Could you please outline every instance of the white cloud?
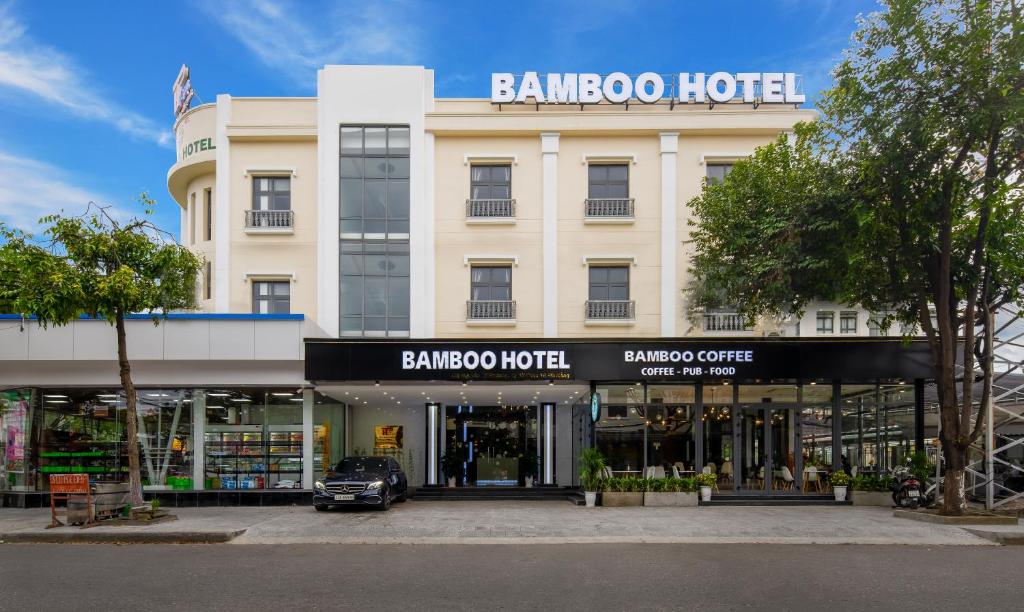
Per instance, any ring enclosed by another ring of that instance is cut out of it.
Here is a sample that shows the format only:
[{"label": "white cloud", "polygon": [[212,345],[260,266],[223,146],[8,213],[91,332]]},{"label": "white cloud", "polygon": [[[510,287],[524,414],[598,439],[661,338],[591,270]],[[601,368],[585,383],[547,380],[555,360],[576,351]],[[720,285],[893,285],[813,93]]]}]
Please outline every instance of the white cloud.
[{"label": "white cloud", "polygon": [[[103,204],[109,200],[99,194],[73,184],[60,170],[46,163],[0,150],[0,183],[8,187],[0,190],[0,220],[11,227],[36,234],[39,230],[38,221],[40,217],[63,211],[68,214],[82,214],[91,202]],[[110,212],[117,218],[127,217],[126,211],[111,207]]]},{"label": "white cloud", "polygon": [[28,35],[25,27],[12,13],[11,4],[0,4],[0,89],[31,95],[81,118],[107,123],[131,137],[156,143],[162,146],[171,146],[173,139],[171,131],[160,126],[144,116],[120,107],[100,95],[72,59],[49,47],[38,44]]},{"label": "white cloud", "polygon": [[401,0],[377,3],[348,3],[331,13],[314,12],[303,17],[303,3],[269,0],[248,0],[243,2],[219,3],[204,2],[199,5],[215,21],[247,48],[264,64],[279,71],[301,85],[309,87],[314,82],[311,74],[326,64],[349,63],[410,63],[416,60],[421,38],[420,28],[415,21],[415,6]]}]

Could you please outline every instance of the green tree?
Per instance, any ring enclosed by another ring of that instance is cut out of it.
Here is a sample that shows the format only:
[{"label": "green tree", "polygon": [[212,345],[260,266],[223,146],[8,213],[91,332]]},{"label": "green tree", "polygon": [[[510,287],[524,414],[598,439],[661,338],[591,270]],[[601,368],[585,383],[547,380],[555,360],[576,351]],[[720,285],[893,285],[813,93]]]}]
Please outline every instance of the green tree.
[{"label": "green tree", "polygon": [[820,123],[799,127],[795,143],[774,142],[736,166],[723,185],[708,185],[692,203],[696,214],[694,273],[701,290],[695,291],[692,306],[703,306],[712,295],[738,305],[748,318],[801,311],[810,299],[829,299],[887,314],[883,322],[917,325],[929,343],[940,408],[940,437],[945,459],[943,513],[960,514],[966,509],[964,478],[969,449],[982,433],[985,410],[974,412],[974,370],[981,370],[981,407],[992,400],[994,314],[1003,304],[1024,302],[1024,236],[1022,184],[1024,165],[1024,20],[1015,0],[888,0],[883,10],[862,19],[842,62],[834,70],[836,85],[823,95]]},{"label": "green tree", "polygon": [[169,311],[195,307],[197,280],[202,261],[145,218],[152,214],[155,203],[144,193],[140,198],[146,217],[120,221],[112,216],[108,208],[91,204],[82,216],[49,215],[39,221],[46,226],[39,238],[0,225],[0,235],[6,240],[0,246],[0,302],[9,305],[15,313],[35,317],[40,326],[63,326],[83,315],[105,319],[116,329],[120,381],[127,401],[127,449],[133,505],[143,504],[138,443],[137,399],[127,352],[125,318],[131,313],[149,313],[156,325]]}]

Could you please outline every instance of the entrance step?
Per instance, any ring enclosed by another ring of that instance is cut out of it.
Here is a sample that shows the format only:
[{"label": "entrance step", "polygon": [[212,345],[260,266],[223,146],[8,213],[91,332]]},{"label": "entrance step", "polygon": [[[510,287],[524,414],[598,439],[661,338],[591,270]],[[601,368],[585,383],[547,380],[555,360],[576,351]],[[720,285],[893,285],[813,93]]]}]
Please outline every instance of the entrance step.
[{"label": "entrance step", "polygon": [[836,501],[833,495],[764,495],[721,494],[713,495],[711,501],[700,501],[698,505],[711,507],[718,506],[847,506],[852,505],[851,501]]},{"label": "entrance step", "polygon": [[417,500],[464,501],[503,500],[568,501],[581,506],[584,502],[583,494],[577,489],[561,487],[419,487],[415,492],[413,498]]}]

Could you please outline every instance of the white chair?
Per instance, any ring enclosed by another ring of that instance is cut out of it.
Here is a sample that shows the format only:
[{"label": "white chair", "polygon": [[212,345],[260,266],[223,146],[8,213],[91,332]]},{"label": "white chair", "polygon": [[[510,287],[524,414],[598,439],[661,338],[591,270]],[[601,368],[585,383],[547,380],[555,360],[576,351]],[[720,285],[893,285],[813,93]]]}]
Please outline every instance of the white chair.
[{"label": "white chair", "polygon": [[756,480],[759,484],[759,488],[764,489],[765,487],[765,469],[762,465],[757,472]]},{"label": "white chair", "polygon": [[851,477],[856,477],[858,473],[858,468],[857,466],[853,466],[851,469]]},{"label": "white chair", "polygon": [[654,478],[654,466],[649,466],[644,470],[643,475],[643,477],[649,479]]},{"label": "white chair", "polygon": [[659,479],[663,479],[666,477],[666,473],[664,467],[659,465],[660,466],[654,466],[650,468],[652,471],[652,478]]},{"label": "white chair", "polygon": [[733,472],[732,463],[729,461],[724,461],[722,467],[721,472],[721,476],[724,482],[725,481],[731,482],[733,477]]},{"label": "white chair", "polygon": [[709,471],[705,471],[705,473],[708,473],[717,474],[717,468],[715,463],[711,462],[710,462],[705,466],[705,470],[711,470]]},{"label": "white chair", "polygon": [[781,470],[781,474],[782,478],[781,488],[785,490],[793,490],[795,483],[795,479],[793,475],[788,466],[782,466]]},{"label": "white chair", "polygon": [[603,477],[606,478],[613,478],[613,473],[611,469],[611,467],[606,465],[603,469]]},{"label": "white chair", "polygon": [[815,490],[820,492],[820,485],[818,472],[816,466],[809,466],[804,469],[804,491],[805,493],[813,486]]},{"label": "white chair", "polygon": [[673,477],[677,479],[681,478],[680,471],[674,464],[671,468]]},{"label": "white chair", "polygon": [[686,471],[686,467],[684,463],[679,461],[675,462],[674,467],[678,469],[679,473],[680,472]]}]

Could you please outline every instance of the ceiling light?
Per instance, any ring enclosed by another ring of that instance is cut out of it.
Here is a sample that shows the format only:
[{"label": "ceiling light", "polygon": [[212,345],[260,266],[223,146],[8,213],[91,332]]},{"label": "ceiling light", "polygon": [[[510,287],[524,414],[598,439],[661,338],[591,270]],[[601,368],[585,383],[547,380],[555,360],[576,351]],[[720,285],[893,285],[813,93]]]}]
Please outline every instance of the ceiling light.
[{"label": "ceiling light", "polygon": [[212,392],[207,394],[208,396],[213,397],[229,397],[230,394],[226,393],[216,393]]},{"label": "ceiling light", "polygon": [[101,399],[100,401],[104,403],[112,404],[116,404],[118,400],[114,399]]},{"label": "ceiling light", "polygon": [[361,403],[366,404],[367,404],[367,401],[364,401]]},{"label": "ceiling light", "polygon": [[295,394],[288,392],[272,392],[271,395],[279,397],[290,397]]},{"label": "ceiling light", "polygon": [[[354,397],[355,400],[359,400],[359,397],[357,396]],[[364,402],[365,404],[365,401]]]},{"label": "ceiling light", "polygon": [[397,401],[397,404],[401,404],[402,402],[401,401]]},{"label": "ceiling light", "polygon": [[303,398],[290,398],[290,401],[296,402],[300,402],[304,401]]},{"label": "ceiling light", "polygon": [[240,403],[248,403],[252,401],[251,399],[247,398],[234,398],[233,401]]},{"label": "ceiling light", "polygon": [[424,395],[425,397],[425,392],[423,391],[421,391],[421,395]]},{"label": "ceiling light", "polygon": [[45,404],[46,403],[53,404],[67,404],[71,403],[67,400],[59,400],[53,399],[55,400],[46,400]]},{"label": "ceiling light", "polygon": [[346,391],[345,390],[344,395],[349,395],[349,393],[350,392]]},{"label": "ceiling light", "polygon": [[98,394],[97,397],[100,398],[116,398],[118,394]]},{"label": "ceiling light", "polygon": [[54,394],[52,395],[43,395],[44,398],[54,398],[58,399],[63,398],[65,399],[69,396],[65,395]]}]

